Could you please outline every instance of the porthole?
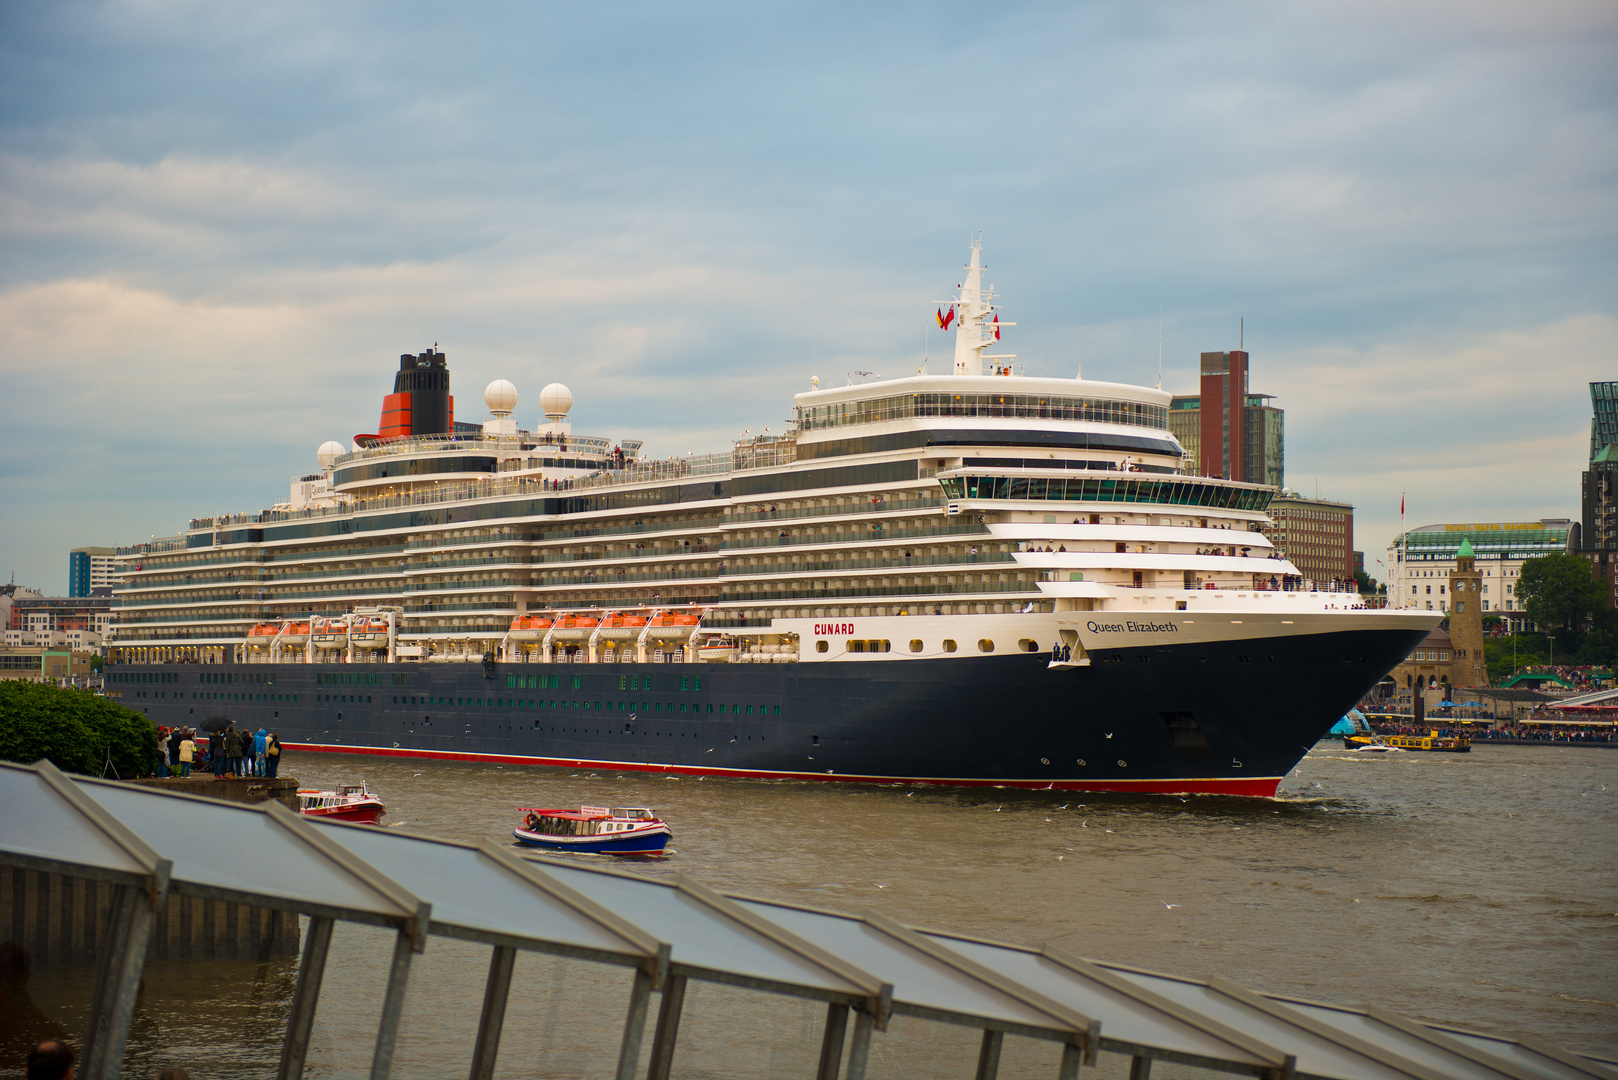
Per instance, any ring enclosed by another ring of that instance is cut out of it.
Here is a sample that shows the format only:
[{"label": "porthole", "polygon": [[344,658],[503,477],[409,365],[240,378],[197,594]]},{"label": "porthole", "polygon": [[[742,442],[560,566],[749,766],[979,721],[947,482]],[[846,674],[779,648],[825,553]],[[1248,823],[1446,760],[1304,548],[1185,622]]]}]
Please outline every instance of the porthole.
[{"label": "porthole", "polygon": [[1121,759],[1117,761],[1117,766],[1120,768],[1127,768],[1127,762]]},{"label": "porthole", "polygon": [[953,653],[957,651],[957,642],[951,639],[945,639],[942,643],[942,648],[945,653]]},{"label": "porthole", "polygon": [[980,652],[987,653],[992,653],[995,648],[994,642],[989,639],[979,639],[978,646]]},{"label": "porthole", "polygon": [[1085,759],[1077,759],[1076,764],[1081,767],[1083,767],[1087,765]]},{"label": "porthole", "polygon": [[923,642],[919,639],[914,639],[910,641],[910,651],[913,653],[919,653],[923,651]]},{"label": "porthole", "polygon": [[815,648],[818,653],[826,653],[829,649],[829,644],[826,640],[821,640],[816,642]]}]

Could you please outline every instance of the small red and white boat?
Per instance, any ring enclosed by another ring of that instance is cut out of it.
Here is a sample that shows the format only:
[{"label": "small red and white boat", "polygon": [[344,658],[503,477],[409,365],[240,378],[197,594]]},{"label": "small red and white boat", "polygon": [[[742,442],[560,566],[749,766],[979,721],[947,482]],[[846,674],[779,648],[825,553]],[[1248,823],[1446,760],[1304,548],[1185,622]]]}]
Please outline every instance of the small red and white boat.
[{"label": "small red and white boat", "polygon": [[339,785],[335,791],[324,791],[313,789],[302,789],[298,791],[301,813],[307,816],[351,822],[376,824],[386,810],[379,796],[369,792],[366,783],[355,785]]}]

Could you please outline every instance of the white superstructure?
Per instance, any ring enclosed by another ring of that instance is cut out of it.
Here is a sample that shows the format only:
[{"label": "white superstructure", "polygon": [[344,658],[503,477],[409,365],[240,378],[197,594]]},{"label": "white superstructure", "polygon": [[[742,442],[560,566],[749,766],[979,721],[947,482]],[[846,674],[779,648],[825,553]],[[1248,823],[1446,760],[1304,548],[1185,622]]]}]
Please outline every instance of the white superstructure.
[{"label": "white superstructure", "polygon": [[[323,444],[318,473],[294,479],[290,501],[269,511],[195,519],[185,534],[124,550],[116,647],[128,662],[248,657],[247,630],[363,612],[390,612],[389,658],[600,662],[624,658],[698,661],[711,633],[731,635],[736,648],[708,650],[727,661],[813,662],[1044,650],[1063,640],[1077,663],[1099,641],[1300,634],[1323,619],[1358,619],[1370,629],[1391,616],[1361,609],[1358,595],[1303,580],[1260,531],[1275,489],[1185,474],[1183,449],[1168,430],[1169,393],[1109,382],[1013,375],[1012,355],[992,353],[1004,328],[975,243],[949,320],[957,337],[953,373],[812,389],[795,397],[796,423],[783,434],[745,437],[723,453],[646,460],[638,442],[572,434],[572,391],[554,382],[538,394],[544,419],[529,432],[514,421],[518,389],[502,378],[484,391],[492,418],[477,432]],[[604,628],[611,615],[654,618],[672,611],[702,616],[680,631]],[[250,657],[294,662],[338,654],[335,635],[301,648],[259,649]],[[590,629],[551,630],[566,615],[597,620]]]}]

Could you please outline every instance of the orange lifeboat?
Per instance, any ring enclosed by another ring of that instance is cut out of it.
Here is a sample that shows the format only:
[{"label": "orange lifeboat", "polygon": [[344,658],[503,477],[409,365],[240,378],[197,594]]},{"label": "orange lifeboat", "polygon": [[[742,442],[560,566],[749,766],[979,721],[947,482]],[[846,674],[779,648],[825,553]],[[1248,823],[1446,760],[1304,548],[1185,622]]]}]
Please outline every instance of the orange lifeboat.
[{"label": "orange lifeboat", "polygon": [[309,638],[310,628],[308,622],[291,622],[286,624],[286,629],[280,638],[281,643],[284,648],[301,648],[306,644]]},{"label": "orange lifeboat", "polygon": [[388,646],[388,625],[386,619],[374,616],[368,616],[363,618],[355,618],[350,627],[350,639],[355,648],[368,649],[382,649]]},{"label": "orange lifeboat", "polygon": [[552,619],[544,615],[524,615],[514,619],[510,625],[509,632],[511,640],[521,643],[540,643],[552,625]]},{"label": "orange lifeboat", "polygon": [[636,641],[649,621],[645,615],[623,613],[608,614],[601,622],[600,637],[616,641]]},{"label": "orange lifeboat", "polygon": [[553,640],[574,641],[587,640],[594,632],[601,620],[597,616],[587,615],[564,615],[554,621],[552,632]]},{"label": "orange lifeboat", "polygon": [[700,623],[701,616],[700,612],[675,612],[670,611],[657,614],[650,621],[649,637],[661,640],[687,640]]},{"label": "orange lifeboat", "polygon": [[315,617],[311,625],[313,643],[317,649],[328,650],[337,650],[346,648],[348,641],[348,622],[346,618],[339,617],[335,618]]},{"label": "orange lifeboat", "polygon": [[246,642],[249,649],[259,649],[268,648],[280,631],[280,624],[272,623],[261,623],[250,628],[246,636]]}]

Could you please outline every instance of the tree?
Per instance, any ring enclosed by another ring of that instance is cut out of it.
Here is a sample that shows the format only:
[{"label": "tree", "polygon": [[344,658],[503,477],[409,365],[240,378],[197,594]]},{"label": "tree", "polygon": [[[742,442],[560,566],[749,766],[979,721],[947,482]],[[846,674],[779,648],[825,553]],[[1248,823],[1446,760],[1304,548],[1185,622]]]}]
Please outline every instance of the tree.
[{"label": "tree", "polygon": [[1363,595],[1374,595],[1378,593],[1378,582],[1372,578],[1363,570],[1355,571],[1354,577],[1358,585],[1358,591]]},{"label": "tree", "polygon": [[90,664],[90,669],[92,673],[99,674],[102,672],[104,665],[104,660],[100,653],[91,657]]},{"label": "tree", "polygon": [[1607,591],[1605,583],[1595,577],[1588,561],[1576,555],[1557,553],[1532,558],[1524,562],[1516,587],[1516,595],[1529,616],[1542,631],[1563,635],[1570,653],[1578,635],[1606,607]]},{"label": "tree", "polygon": [[64,771],[101,776],[109,762],[119,777],[127,778],[150,775],[156,758],[156,727],[147,717],[124,706],[82,690],[20,680],[4,680],[0,682],[0,759],[30,764],[44,757]]}]

